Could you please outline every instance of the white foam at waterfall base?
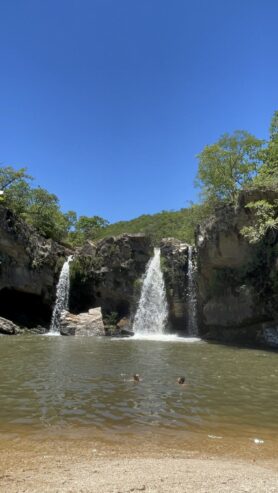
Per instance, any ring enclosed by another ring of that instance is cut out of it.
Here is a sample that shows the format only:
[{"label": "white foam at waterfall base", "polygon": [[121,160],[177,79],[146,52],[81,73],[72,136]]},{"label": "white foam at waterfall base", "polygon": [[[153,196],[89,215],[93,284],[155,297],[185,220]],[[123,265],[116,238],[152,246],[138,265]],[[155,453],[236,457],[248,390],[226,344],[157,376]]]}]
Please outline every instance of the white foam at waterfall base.
[{"label": "white foam at waterfall base", "polygon": [[170,342],[187,343],[191,343],[200,342],[201,340],[200,338],[194,337],[183,337],[179,336],[176,334],[149,334],[135,333],[133,337],[129,338],[125,338],[125,340],[135,340],[144,341],[165,342]]},{"label": "white foam at waterfall base", "polygon": [[133,326],[133,330],[136,335],[160,335],[164,333],[165,327],[167,321],[168,313],[164,280],[160,264],[160,249],[156,248],[154,250],[154,255],[147,265],[146,271],[143,280],[142,290],[138,307],[134,320]]},{"label": "white foam at waterfall base", "polygon": [[56,291],[56,299],[55,304],[52,315],[50,330],[47,335],[60,335],[60,319],[62,311],[68,309],[69,298],[70,286],[70,263],[73,259],[73,256],[69,256],[63,265],[59,278]]}]

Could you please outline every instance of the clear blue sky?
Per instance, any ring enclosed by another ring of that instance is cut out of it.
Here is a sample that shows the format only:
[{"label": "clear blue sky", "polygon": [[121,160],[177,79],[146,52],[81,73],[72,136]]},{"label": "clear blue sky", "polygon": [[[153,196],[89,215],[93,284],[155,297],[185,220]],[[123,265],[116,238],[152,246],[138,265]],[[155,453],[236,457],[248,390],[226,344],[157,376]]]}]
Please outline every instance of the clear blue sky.
[{"label": "clear blue sky", "polygon": [[278,0],[0,0],[0,162],[18,167],[26,165],[38,184],[59,195],[63,210],[74,209],[80,214],[100,215],[112,221],[131,218],[143,214],[184,207],[188,200],[198,199],[193,183],[197,168],[196,154],[207,144],[214,142],[222,133],[244,128],[265,139],[273,110],[278,109]]}]

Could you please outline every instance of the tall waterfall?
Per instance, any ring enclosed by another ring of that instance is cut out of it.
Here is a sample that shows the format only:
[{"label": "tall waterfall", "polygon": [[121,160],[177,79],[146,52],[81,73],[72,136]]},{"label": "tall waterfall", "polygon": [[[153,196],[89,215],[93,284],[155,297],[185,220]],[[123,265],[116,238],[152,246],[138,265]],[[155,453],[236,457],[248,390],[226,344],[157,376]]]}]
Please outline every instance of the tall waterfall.
[{"label": "tall waterfall", "polygon": [[196,265],[193,258],[194,250],[192,246],[189,246],[188,249],[188,336],[198,336],[197,310],[197,304],[196,281]]},{"label": "tall waterfall", "polygon": [[160,265],[160,248],[154,248],[154,255],[148,263],[144,277],[139,305],[134,319],[133,330],[135,334],[156,335],[163,334],[164,332],[168,314],[165,287],[163,276]]},{"label": "tall waterfall", "polygon": [[69,256],[64,263],[60,273],[58,284],[57,284],[55,305],[53,310],[50,329],[49,333],[56,333],[56,334],[60,332],[60,319],[62,311],[68,309],[69,298],[70,286],[70,263],[73,259],[73,256]]}]

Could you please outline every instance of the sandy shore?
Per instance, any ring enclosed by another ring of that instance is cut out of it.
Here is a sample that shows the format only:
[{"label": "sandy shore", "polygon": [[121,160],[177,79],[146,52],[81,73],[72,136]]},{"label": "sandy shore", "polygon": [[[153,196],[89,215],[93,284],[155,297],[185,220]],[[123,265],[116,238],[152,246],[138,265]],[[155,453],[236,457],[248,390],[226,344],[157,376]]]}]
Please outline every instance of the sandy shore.
[{"label": "sandy shore", "polygon": [[195,451],[177,450],[162,451],[157,448],[136,451],[132,446],[130,450],[96,443],[86,442],[77,445],[76,442],[46,441],[39,443],[26,440],[1,442],[0,485],[0,493],[42,493],[46,492],[77,493],[116,493],[143,492],[156,493],[217,492],[278,492],[278,459],[262,458],[256,452],[248,458],[223,457],[211,453],[201,454]]}]

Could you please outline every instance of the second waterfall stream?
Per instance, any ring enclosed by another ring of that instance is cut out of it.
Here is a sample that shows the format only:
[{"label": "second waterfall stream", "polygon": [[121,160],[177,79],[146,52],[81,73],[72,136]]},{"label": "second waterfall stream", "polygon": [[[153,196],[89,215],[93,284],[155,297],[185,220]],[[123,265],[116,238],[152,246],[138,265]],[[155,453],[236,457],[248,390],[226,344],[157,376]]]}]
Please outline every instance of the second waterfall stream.
[{"label": "second waterfall stream", "polygon": [[68,309],[69,298],[70,286],[70,263],[73,259],[73,256],[69,256],[64,263],[62,268],[57,286],[56,293],[56,298],[55,305],[53,310],[50,329],[49,334],[60,334],[60,320],[62,311]]},{"label": "second waterfall stream", "polygon": [[168,311],[167,304],[165,286],[160,264],[160,248],[154,248],[154,255],[149,262],[144,276],[140,299],[133,325],[133,330],[135,334],[150,335],[158,335],[164,333],[168,315]]}]

